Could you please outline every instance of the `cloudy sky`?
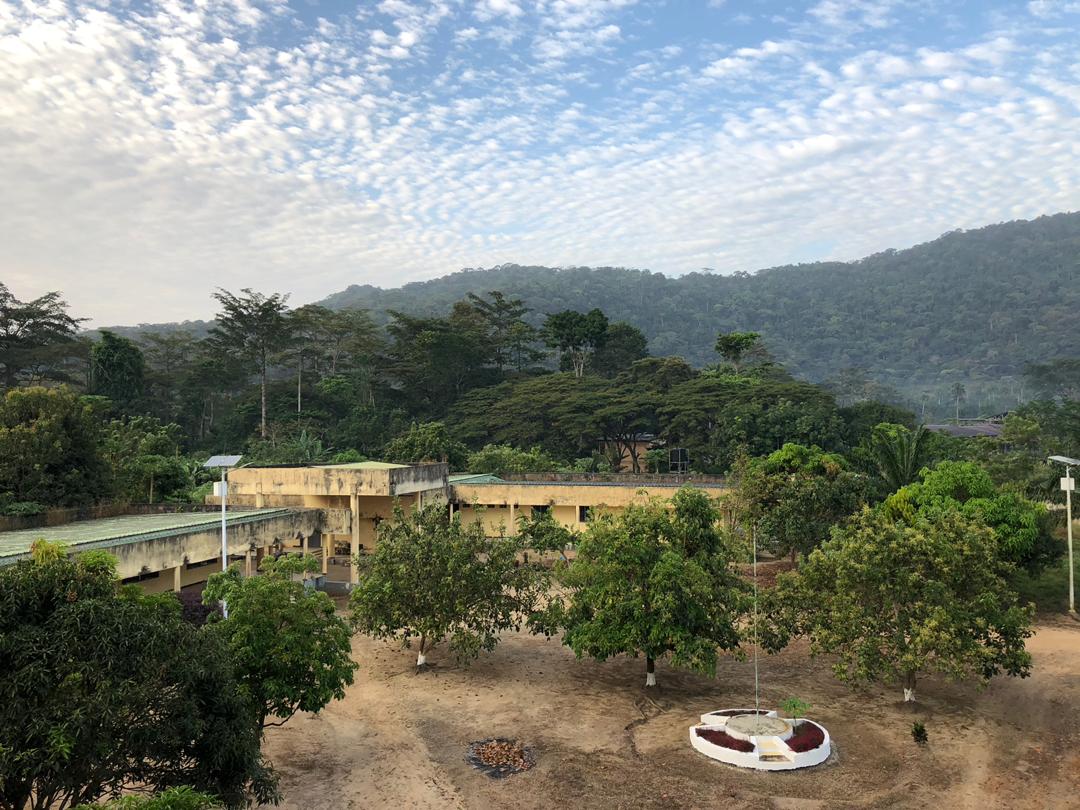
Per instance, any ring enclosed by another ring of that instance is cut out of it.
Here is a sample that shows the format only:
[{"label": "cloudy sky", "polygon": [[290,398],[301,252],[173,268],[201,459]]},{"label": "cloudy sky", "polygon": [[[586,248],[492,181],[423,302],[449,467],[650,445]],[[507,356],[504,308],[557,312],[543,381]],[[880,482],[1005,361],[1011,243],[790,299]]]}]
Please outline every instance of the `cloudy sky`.
[{"label": "cloudy sky", "polygon": [[708,267],[724,272],[823,258],[849,258],[930,239],[945,230],[1080,208],[1080,0],[365,0],[354,2],[306,0],[0,0],[0,278],[23,298],[61,288],[77,313],[104,324],[206,317],[214,313],[209,293],[216,286],[287,292],[300,304],[358,282],[394,286],[460,269],[505,263],[625,265],[676,274]]}]

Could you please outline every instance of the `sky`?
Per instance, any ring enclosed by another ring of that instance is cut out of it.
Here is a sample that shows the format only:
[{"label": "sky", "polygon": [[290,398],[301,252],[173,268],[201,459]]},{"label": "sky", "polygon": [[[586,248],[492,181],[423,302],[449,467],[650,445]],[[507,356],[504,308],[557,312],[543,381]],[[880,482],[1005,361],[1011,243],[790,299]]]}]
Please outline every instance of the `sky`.
[{"label": "sky", "polygon": [[819,259],[849,259],[934,238],[944,231],[1080,208],[1080,0],[779,0],[187,0],[0,0],[0,279],[23,299],[60,289],[76,314],[100,326],[211,317],[215,287],[289,293],[293,304],[307,303],[355,283],[391,287],[459,270],[505,263],[636,266],[673,275],[708,268],[724,273]]}]

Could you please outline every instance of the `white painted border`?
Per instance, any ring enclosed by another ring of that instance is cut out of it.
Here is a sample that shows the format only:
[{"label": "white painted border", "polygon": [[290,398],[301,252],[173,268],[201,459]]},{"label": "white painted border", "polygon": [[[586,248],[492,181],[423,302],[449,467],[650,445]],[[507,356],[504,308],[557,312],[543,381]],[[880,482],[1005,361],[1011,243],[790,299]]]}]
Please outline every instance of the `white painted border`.
[{"label": "white painted border", "polygon": [[[759,759],[758,740],[766,737],[751,737],[750,741],[756,746],[753,752],[741,752],[711,743],[697,734],[698,729],[712,729],[724,731],[726,718],[710,713],[702,715],[702,724],[689,727],[689,731],[691,746],[699,752],[713,759],[740,767],[768,771],[791,770],[814,766],[825,762],[831,754],[831,739],[827,729],[813,721],[801,717],[802,722],[812,723],[822,730],[825,738],[820,746],[810,751],[794,753],[792,761],[763,761]],[[771,736],[767,739],[775,740],[781,745],[785,745],[780,738]],[[769,712],[769,716],[777,716],[775,712]]]}]

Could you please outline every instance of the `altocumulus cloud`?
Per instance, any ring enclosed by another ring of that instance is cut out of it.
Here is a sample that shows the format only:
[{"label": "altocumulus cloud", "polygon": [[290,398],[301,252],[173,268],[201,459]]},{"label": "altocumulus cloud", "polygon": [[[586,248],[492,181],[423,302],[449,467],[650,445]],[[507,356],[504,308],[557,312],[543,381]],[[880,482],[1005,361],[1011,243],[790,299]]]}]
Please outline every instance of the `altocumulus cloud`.
[{"label": "altocumulus cloud", "polygon": [[1080,5],[1072,0],[959,4],[929,0],[827,0],[802,5],[760,0],[385,0],[354,5],[277,0],[0,0],[0,277],[23,296],[62,288],[78,312],[100,324],[208,316],[213,286],[251,286],[308,301],[352,283],[398,284],[467,267],[501,263],[618,264],[679,273],[707,266],[728,272],[814,258],[852,258],[887,246],[910,244],[953,228],[1080,207]]}]

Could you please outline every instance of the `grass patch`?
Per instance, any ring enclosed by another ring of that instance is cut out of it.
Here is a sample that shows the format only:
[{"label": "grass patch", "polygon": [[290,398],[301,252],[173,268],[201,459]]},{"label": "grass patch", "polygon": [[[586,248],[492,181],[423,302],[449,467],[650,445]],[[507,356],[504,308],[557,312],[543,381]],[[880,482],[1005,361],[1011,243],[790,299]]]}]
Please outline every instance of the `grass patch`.
[{"label": "grass patch", "polygon": [[[1067,556],[1044,568],[1037,577],[1022,570],[1017,573],[1013,583],[1022,602],[1034,602],[1039,613],[1064,613],[1068,608],[1068,564]],[[1080,567],[1074,562],[1074,577],[1080,583]]]}]

